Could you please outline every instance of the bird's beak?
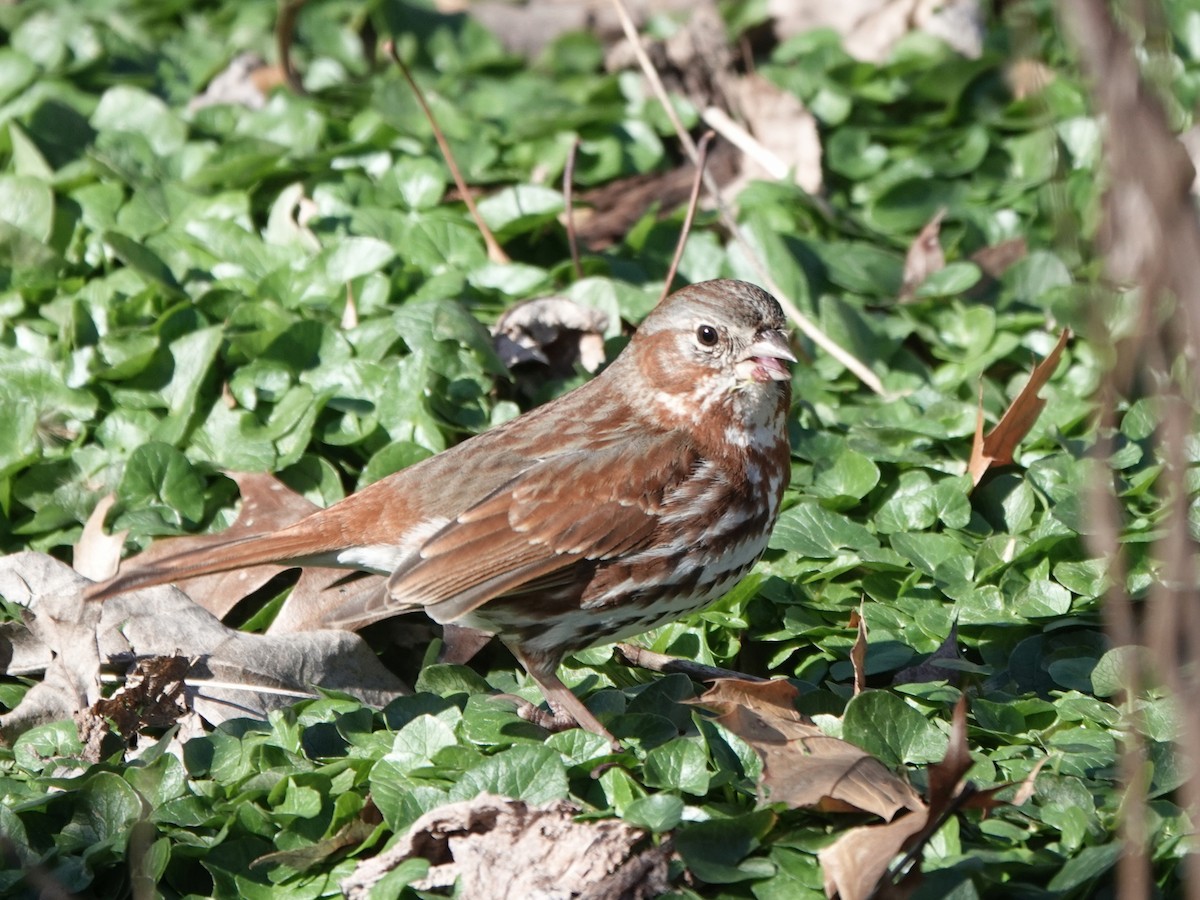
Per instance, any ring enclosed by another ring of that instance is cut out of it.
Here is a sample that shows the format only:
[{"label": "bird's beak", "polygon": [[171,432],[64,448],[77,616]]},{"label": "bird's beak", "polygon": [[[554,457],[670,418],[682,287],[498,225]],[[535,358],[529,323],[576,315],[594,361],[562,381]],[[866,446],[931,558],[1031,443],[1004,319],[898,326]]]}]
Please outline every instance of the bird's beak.
[{"label": "bird's beak", "polygon": [[785,362],[796,362],[796,357],[790,349],[786,337],[781,331],[770,329],[759,333],[742,358],[735,366],[739,380],[752,381],[763,383],[770,381],[783,381],[790,380],[790,372]]}]

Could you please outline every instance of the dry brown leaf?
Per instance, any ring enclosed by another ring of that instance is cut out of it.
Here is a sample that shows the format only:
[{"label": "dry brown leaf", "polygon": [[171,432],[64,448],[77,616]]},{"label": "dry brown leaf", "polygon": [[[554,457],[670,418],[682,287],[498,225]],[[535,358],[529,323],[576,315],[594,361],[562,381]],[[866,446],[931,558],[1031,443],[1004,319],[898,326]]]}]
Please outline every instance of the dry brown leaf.
[{"label": "dry brown leaf", "polygon": [[906,254],[901,291],[899,297],[901,301],[909,300],[914,296],[916,289],[926,278],[945,267],[945,257],[940,242],[940,226],[948,211],[944,207],[939,209],[928,223],[924,226],[910,245]]},{"label": "dry brown leaf", "polygon": [[1013,60],[1004,68],[1004,78],[1015,99],[1020,100],[1038,94],[1056,79],[1058,73],[1039,60],[1027,57]]},{"label": "dry brown leaf", "polygon": [[193,661],[178,655],[144,658],[137,662],[124,685],[107,698],[100,698],[87,709],[78,711],[74,716],[83,746],[83,758],[90,762],[98,762],[103,758],[102,743],[107,734],[116,733],[127,745],[142,728],[165,728],[173,725],[189,713],[185,689],[185,679]]},{"label": "dry brown leaf", "polygon": [[384,590],[387,576],[320,567],[304,567],[297,582],[267,629],[268,634],[275,635],[298,632],[321,630],[327,627],[324,623],[330,610],[341,608],[345,604],[356,605],[358,596]]},{"label": "dry brown leaf", "polygon": [[16,708],[0,717],[0,738],[7,740],[36,725],[67,718],[99,699],[102,652],[97,643],[97,629],[102,617],[98,604],[81,604],[80,593],[82,585],[91,583],[58,560],[43,554],[27,552],[0,558],[0,596],[29,610],[20,622],[6,623],[0,631],[0,660],[6,663],[0,670],[4,674],[30,675],[41,672],[43,677],[28,691]]},{"label": "dry brown leaf", "polygon": [[124,530],[110,534],[104,532],[104,520],[115,501],[115,494],[111,493],[100,499],[84,524],[80,537],[73,549],[73,567],[77,573],[95,581],[105,580],[115,574],[118,568],[122,548],[128,531]]},{"label": "dry brown leaf", "polygon": [[798,691],[785,681],[751,682],[723,678],[702,696],[691,702],[719,712],[716,721],[746,741],[763,759],[762,785],[769,793],[769,799],[796,808],[813,807],[823,811],[870,812],[889,820],[901,809],[922,809],[924,804],[910,785],[895,776],[885,765],[862,750],[842,740],[825,735],[793,706]]},{"label": "dry brown leaf", "polygon": [[972,764],[966,739],[966,721],[967,705],[966,696],[962,695],[956,704],[952,719],[952,726],[946,753],[941,761],[930,766],[928,772],[929,794],[927,798],[931,819],[938,820],[951,808],[955,797],[961,794],[961,780]]},{"label": "dry brown leaf", "polygon": [[977,486],[985,473],[994,465],[1005,465],[1012,462],[1015,450],[1035,423],[1046,402],[1038,397],[1038,393],[1056,370],[1063,351],[1071,336],[1070,328],[1064,328],[1056,345],[1049,355],[1034,368],[1026,385],[1012,402],[993,430],[984,437],[982,400],[979,405],[976,432],[968,468],[973,484]]},{"label": "dry brown leaf", "polygon": [[212,79],[202,94],[192,98],[188,105],[189,112],[194,112],[207,106],[223,104],[238,105],[251,109],[261,109],[265,105],[268,92],[286,81],[283,70],[277,66],[268,66],[262,58],[251,52],[245,52],[234,57],[226,68]]},{"label": "dry brown leaf", "polygon": [[999,277],[1013,265],[1025,257],[1027,253],[1027,241],[1023,236],[1006,240],[994,245],[983,247],[971,254],[970,260],[978,265],[982,272],[994,279]]},{"label": "dry brown leaf", "polygon": [[[941,826],[950,817],[976,794],[960,782],[972,764],[966,740],[966,699],[961,697],[954,711],[949,745],[942,761],[930,766],[928,771],[929,791],[928,803],[886,825],[870,825],[852,829],[818,854],[823,871],[825,891],[828,897],[838,896],[843,900],[861,900],[874,896],[906,896],[915,885],[920,862],[920,848]],[[905,850],[915,866],[896,884],[879,885],[894,858]]]},{"label": "dry brown leaf", "polygon": [[648,844],[645,833],[617,819],[577,821],[580,808],[562,799],[534,807],[522,801],[485,793],[467,801],[446,805],[424,815],[386,851],[362,863],[340,884],[348,900],[367,900],[374,885],[404,860],[421,856],[433,863],[426,877],[412,886],[423,891],[454,887],[456,895],[481,900],[525,900],[529,898],[573,897],[577,900],[601,900],[618,897],[633,900],[656,897],[669,890],[668,872],[669,848]]},{"label": "dry brown leaf", "polygon": [[721,130],[709,117],[709,111],[704,112],[706,122],[729,140],[733,140],[746,155],[739,178],[727,191],[735,197],[742,185],[753,179],[783,180],[790,177],[809,194],[819,194],[823,187],[822,146],[815,118],[794,93],[783,90],[760,75],[748,74],[731,83],[732,99],[754,138],[755,145],[742,144],[734,135]]},{"label": "dry brown leaf", "polygon": [[565,297],[545,297],[518,303],[506,310],[492,329],[495,350],[506,367],[511,368],[522,363],[535,362],[549,367],[554,377],[565,377],[573,373],[577,361],[589,372],[595,372],[604,361],[603,335],[609,324],[607,314],[600,310],[585,306]]},{"label": "dry brown leaf", "polygon": [[926,825],[927,815],[924,811],[908,813],[889,823],[862,826],[845,831],[834,843],[818,852],[818,859],[822,869],[824,888],[827,898],[836,896],[843,900],[865,900],[873,895],[880,880],[887,872],[891,862]]},{"label": "dry brown leaf", "polygon": [[361,637],[344,631],[312,631],[298,634],[260,635],[231,630],[172,586],[159,586],[98,603],[84,602],[81,591],[91,582],[45,554],[26,552],[0,558],[0,595],[29,609],[21,640],[12,642],[13,660],[6,671],[30,674],[45,670],[45,677],[27,693],[18,708],[0,718],[0,732],[9,737],[37,724],[70,717],[99,698],[97,674],[100,664],[125,666],[135,658],[180,655],[200,658],[189,676],[186,699],[212,725],[237,716],[264,718],[271,711],[313,694],[314,685],[345,692],[371,705],[382,706],[408,690],[382,663]]},{"label": "dry brown leaf", "polygon": [[[983,14],[977,0],[876,0],[858,5],[875,7],[855,22],[844,38],[844,45],[847,52],[861,60],[881,63],[887,60],[896,44],[910,31],[921,30],[939,37],[964,56],[977,59],[982,53],[983,31]],[[824,6],[837,6],[826,2]]]},{"label": "dry brown leaf", "polygon": [[866,687],[866,677],[867,631],[865,619],[860,609],[851,613],[850,627],[855,627],[857,632],[856,639],[850,654],[854,675],[854,696],[860,694]]},{"label": "dry brown leaf", "polygon": [[443,663],[461,665],[468,662],[488,643],[492,640],[492,635],[473,629],[449,623],[443,626],[443,649],[438,661]]}]

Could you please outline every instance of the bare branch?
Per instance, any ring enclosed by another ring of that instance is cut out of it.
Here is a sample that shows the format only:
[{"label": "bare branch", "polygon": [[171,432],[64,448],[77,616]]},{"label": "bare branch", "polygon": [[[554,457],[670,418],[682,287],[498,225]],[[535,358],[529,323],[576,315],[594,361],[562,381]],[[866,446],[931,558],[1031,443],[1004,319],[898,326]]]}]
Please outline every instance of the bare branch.
[{"label": "bare branch", "polygon": [[489,260],[495,263],[507,264],[511,261],[479,213],[471,193],[462,175],[452,151],[426,100],[425,96],[406,65],[399,56],[394,41],[387,41],[386,48],[408,84],[432,129],[436,140],[459,191],[485,243]]},{"label": "bare branch", "polygon": [[581,140],[576,136],[573,140],[566,161],[563,177],[563,189],[565,212],[565,223],[570,253],[576,278],[583,279],[583,273],[574,222],[573,198],[574,178],[576,159]]},{"label": "bare branch", "polygon": [[691,230],[699,197],[701,183],[707,160],[708,147],[715,134],[710,129],[702,137],[698,146],[698,162],[685,217],[672,261],[666,276],[662,292],[659,298],[659,304],[669,295]]}]

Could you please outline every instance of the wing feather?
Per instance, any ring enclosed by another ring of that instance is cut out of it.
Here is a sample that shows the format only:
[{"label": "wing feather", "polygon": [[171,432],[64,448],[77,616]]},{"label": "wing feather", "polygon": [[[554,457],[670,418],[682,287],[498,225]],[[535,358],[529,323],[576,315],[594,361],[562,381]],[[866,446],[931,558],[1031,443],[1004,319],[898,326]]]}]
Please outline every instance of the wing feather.
[{"label": "wing feather", "polygon": [[[408,563],[396,570],[387,581],[393,604],[399,607],[424,607],[438,621],[452,621],[496,597],[542,590],[585,589],[585,577],[595,563],[647,547],[660,539],[668,500],[696,469],[696,454],[688,444],[646,438],[597,451],[562,454],[539,461],[465,511],[430,537]],[[649,464],[657,477],[648,482],[640,476],[633,485],[629,476],[635,464],[642,473]]]}]

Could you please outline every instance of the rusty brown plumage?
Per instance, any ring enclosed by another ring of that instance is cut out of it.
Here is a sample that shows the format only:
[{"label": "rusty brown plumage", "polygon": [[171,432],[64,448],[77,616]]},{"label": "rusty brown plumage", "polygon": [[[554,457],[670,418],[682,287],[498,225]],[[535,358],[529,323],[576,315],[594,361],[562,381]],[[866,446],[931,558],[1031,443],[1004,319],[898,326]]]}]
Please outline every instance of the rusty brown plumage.
[{"label": "rusty brown plumage", "polygon": [[135,567],[90,590],[94,600],[173,580],[266,563],[333,565],[388,574],[385,590],[330,609],[325,620],[332,627],[356,628],[409,610],[422,609],[438,622],[462,624],[498,635],[526,667],[556,711],[612,739],[596,717],[556,678],[557,667],[565,653],[635,634],[690,613],[723,595],[749,570],[765,547],[788,479],[790,454],[785,422],[790,402],[789,352],[781,307],[767,292],[743,282],[723,280],[692,285],[668,297],[647,317],[622,354],[595,379],[560,398],[369,486],[344,500],[279,531],[165,558],[143,568]]}]

